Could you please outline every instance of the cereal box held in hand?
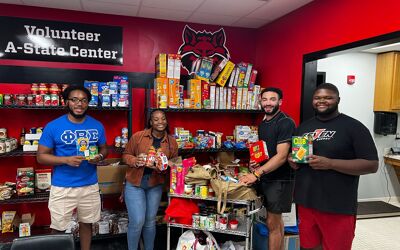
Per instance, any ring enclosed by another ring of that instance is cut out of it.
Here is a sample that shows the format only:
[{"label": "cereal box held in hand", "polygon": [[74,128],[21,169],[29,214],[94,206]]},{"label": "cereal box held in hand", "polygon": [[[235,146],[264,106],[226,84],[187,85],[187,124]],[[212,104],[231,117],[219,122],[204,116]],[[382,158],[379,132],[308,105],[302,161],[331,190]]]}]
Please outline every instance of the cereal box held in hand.
[{"label": "cereal box held in hand", "polygon": [[250,160],[254,161],[258,163],[262,162],[268,159],[269,159],[268,151],[267,146],[265,141],[261,140],[254,143],[250,144],[249,148],[250,156]]},{"label": "cereal box held in hand", "polygon": [[312,136],[304,136],[306,137],[300,136],[293,136],[292,139],[292,158],[294,162],[299,163],[308,163],[308,160],[309,156],[313,154],[313,141]]}]

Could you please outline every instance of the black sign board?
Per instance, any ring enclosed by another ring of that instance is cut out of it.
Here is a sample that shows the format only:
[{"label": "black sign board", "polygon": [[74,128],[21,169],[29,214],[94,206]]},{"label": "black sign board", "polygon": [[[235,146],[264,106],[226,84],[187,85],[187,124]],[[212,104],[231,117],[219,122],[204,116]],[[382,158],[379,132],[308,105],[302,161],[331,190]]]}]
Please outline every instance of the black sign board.
[{"label": "black sign board", "polygon": [[122,27],[110,26],[104,26],[76,23],[50,21],[9,17],[0,17],[0,59],[36,60],[43,61],[106,64],[123,65],[122,42]]}]

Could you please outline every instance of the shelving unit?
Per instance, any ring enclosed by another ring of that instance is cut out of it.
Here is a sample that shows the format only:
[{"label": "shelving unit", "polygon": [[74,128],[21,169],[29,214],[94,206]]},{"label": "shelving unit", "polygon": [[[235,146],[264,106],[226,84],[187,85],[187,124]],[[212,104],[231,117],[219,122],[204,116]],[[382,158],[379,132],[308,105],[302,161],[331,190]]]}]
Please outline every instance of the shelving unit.
[{"label": "shelving unit", "polygon": [[[252,215],[241,218],[236,218],[239,222],[238,229],[234,230],[228,229],[224,230],[216,229],[211,230],[195,228],[190,225],[182,224],[171,222],[167,223],[167,250],[171,250],[170,245],[171,227],[175,227],[185,229],[200,230],[218,233],[227,234],[245,237],[245,244],[246,242],[245,249],[247,250],[252,249],[252,233],[253,229],[252,220]],[[180,198],[200,200],[217,202],[218,200],[217,198],[213,197],[202,198],[198,196],[181,194],[168,194],[168,202],[170,203],[170,198]],[[248,200],[236,200],[228,199],[227,203],[246,206],[247,213],[255,208],[255,200],[252,201]]]},{"label": "shelving unit", "polygon": [[[5,157],[13,157],[30,156],[36,156],[36,151],[24,151],[20,148],[9,152],[0,154],[0,158]],[[108,149],[110,151],[118,154],[122,154],[124,152],[125,148],[118,148],[113,146],[109,146]]]},{"label": "shelving unit", "polygon": [[[166,109],[161,109],[164,110],[166,112],[179,112],[190,113],[194,112],[213,113],[255,113],[253,114],[263,113],[263,111],[261,110],[253,110],[233,109],[182,109],[168,108],[164,108]],[[157,108],[149,108],[149,112],[156,109]]]},{"label": "shelving unit", "polygon": [[[135,86],[143,85],[149,74],[126,72],[106,71],[71,69],[64,69],[37,67],[11,66],[0,66],[0,84],[27,85],[33,82],[56,83],[65,83],[74,84],[79,83],[83,85],[84,80],[112,80],[113,75],[127,75],[129,84],[129,107],[89,107],[88,109],[102,115],[105,112],[121,112],[120,118],[126,120],[129,133],[129,138],[132,133],[132,82],[135,82]],[[12,114],[17,111],[22,115],[26,113],[31,114],[43,114],[43,112],[64,112],[65,106],[38,106],[0,105],[0,114],[3,110],[5,114]],[[23,197],[19,197],[15,195],[9,199],[5,200],[0,200],[0,206],[5,205],[16,205],[25,203],[30,204],[47,203],[49,198],[49,193],[36,193],[35,195]],[[0,154],[0,158],[13,157],[35,157],[37,152],[25,152],[20,148],[9,152]],[[18,237],[18,232],[0,235],[0,243],[10,243],[13,239]],[[49,234],[51,229],[44,227],[32,227],[32,235]],[[94,240],[127,236],[124,234],[121,235],[98,235],[93,237]],[[118,154],[122,154],[125,148],[117,148],[113,146],[108,146],[109,151]],[[101,194],[101,198],[114,198],[119,196],[108,194]]]}]

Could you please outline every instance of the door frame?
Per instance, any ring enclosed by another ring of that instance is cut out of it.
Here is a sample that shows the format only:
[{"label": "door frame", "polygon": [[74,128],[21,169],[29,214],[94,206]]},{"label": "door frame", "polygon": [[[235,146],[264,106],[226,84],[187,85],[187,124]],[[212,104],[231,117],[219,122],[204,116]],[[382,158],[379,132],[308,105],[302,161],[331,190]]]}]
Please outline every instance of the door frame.
[{"label": "door frame", "polygon": [[302,72],[302,81],[300,111],[300,123],[313,117],[314,115],[314,111],[311,105],[312,98],[312,94],[317,85],[317,60],[344,54],[358,52],[375,47],[387,45],[400,42],[400,30],[395,32],[389,33],[357,41],[334,47],[323,50],[310,53],[303,55]]}]

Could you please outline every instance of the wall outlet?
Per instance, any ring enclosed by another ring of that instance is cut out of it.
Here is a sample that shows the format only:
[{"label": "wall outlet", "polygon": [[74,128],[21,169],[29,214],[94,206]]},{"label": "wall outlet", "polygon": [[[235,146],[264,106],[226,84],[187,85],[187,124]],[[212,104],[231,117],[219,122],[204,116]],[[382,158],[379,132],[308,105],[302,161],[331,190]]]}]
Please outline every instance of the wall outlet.
[{"label": "wall outlet", "polygon": [[400,132],[397,132],[396,135],[395,139],[400,139]]}]

